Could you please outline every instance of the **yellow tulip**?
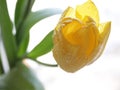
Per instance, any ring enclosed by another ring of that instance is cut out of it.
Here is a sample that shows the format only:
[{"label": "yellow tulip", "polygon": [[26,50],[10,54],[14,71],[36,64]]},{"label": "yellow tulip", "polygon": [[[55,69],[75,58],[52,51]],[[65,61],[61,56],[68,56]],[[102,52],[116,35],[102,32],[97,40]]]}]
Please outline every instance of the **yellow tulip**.
[{"label": "yellow tulip", "polygon": [[54,44],[53,51],[53,55],[56,61],[60,67],[64,70],[68,72],[74,72],[80,69],[86,65],[90,64],[96,60],[101,54],[103,51],[109,36],[111,24],[111,22],[102,23],[99,23],[99,16],[97,8],[91,0],[88,0],[88,1],[81,5],[76,6],[76,9],[71,8],[73,7],[68,7],[64,12],[59,22],[54,31],[53,40]]}]

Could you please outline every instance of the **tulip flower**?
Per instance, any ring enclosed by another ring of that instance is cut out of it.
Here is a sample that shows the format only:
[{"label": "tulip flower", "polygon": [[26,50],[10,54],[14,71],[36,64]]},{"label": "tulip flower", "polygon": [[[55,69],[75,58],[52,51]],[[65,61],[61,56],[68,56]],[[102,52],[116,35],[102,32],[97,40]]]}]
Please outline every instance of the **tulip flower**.
[{"label": "tulip flower", "polygon": [[56,61],[60,67],[64,70],[68,72],[74,72],[84,67],[85,66],[90,64],[96,60],[100,56],[104,49],[109,36],[111,24],[111,22],[100,23],[99,18],[99,14],[97,9],[93,2],[90,0],[88,0],[88,1],[81,5],[76,6],[76,9],[69,7],[65,10],[60,19],[54,31],[53,40],[54,44],[53,51],[53,55]]}]

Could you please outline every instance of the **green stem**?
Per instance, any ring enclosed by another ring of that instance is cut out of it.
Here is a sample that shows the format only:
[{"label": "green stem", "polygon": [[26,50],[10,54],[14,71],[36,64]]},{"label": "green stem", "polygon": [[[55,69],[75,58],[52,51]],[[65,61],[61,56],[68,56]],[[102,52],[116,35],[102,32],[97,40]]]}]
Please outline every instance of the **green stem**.
[{"label": "green stem", "polygon": [[49,64],[41,62],[36,60],[36,62],[42,65],[52,67],[57,67],[59,65],[55,64]]},{"label": "green stem", "polygon": [[44,63],[35,59],[29,58],[30,59],[38,63],[39,64],[50,67],[57,67],[59,65],[55,64],[50,64]]},{"label": "green stem", "polygon": [[12,31],[13,28],[12,23],[9,16],[7,7],[6,0],[0,0],[0,21],[1,35],[5,50],[8,60],[8,61],[10,65],[10,67],[14,67],[16,58],[16,51],[17,49],[15,39],[13,34]]},{"label": "green stem", "polygon": [[2,65],[1,56],[0,58],[0,75],[4,73],[4,71]]}]

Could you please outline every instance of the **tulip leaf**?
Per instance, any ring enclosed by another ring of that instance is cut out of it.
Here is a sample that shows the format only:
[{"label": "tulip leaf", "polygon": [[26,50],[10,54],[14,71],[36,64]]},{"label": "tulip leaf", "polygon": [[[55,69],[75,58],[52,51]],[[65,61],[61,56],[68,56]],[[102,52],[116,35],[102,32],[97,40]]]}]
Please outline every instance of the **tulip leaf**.
[{"label": "tulip leaf", "polygon": [[4,71],[2,66],[1,55],[0,57],[0,74],[4,73]]},{"label": "tulip leaf", "polygon": [[27,57],[34,59],[49,52],[50,52],[53,47],[53,42],[52,38],[53,34],[53,31],[52,31],[50,32],[49,32],[45,38],[33,49],[30,53],[28,53]]},{"label": "tulip leaf", "polygon": [[[0,49],[0,74],[4,73],[3,72],[2,62],[1,57],[1,46]],[[1,44],[1,31],[0,33],[0,46]]]},{"label": "tulip leaf", "polygon": [[16,44],[14,36],[12,32],[13,26],[9,16],[7,7],[6,0],[0,0],[0,29],[2,41],[4,45],[5,50],[8,60],[8,61],[10,65],[10,67],[13,67],[15,64],[16,57],[16,53],[17,47],[16,49]]},{"label": "tulip leaf", "polygon": [[38,22],[43,19],[51,16],[56,14],[60,14],[62,11],[59,9],[54,8],[50,8],[50,9],[39,10],[39,11],[29,13],[29,14],[24,23],[23,22],[23,26],[22,26],[20,31],[18,35],[17,36],[17,40],[20,44],[19,47],[18,54],[20,57],[22,53],[23,54],[26,50],[26,48],[27,48],[25,39],[28,38],[27,36],[29,32],[29,31],[33,25],[34,25]]},{"label": "tulip leaf", "polygon": [[28,33],[31,27],[38,22],[43,19],[49,17],[53,15],[60,14],[61,12],[61,10],[60,9],[52,8],[51,9],[47,9],[41,10],[35,12],[31,12],[28,16],[23,24],[23,26],[22,26],[18,36],[18,41],[21,42],[23,42],[21,41],[25,38],[26,34],[27,33]]},{"label": "tulip leaf", "polygon": [[[31,11],[31,9],[33,5],[35,0],[17,0],[15,12],[15,19],[14,23],[15,21],[16,33],[16,41],[19,47],[19,40],[18,42],[17,37],[21,29],[21,27],[22,27],[25,20]],[[22,56],[26,51],[27,45],[28,47],[29,39],[29,32],[26,36],[26,38],[22,41],[24,42],[21,46],[21,48],[18,48],[19,54],[18,52],[18,56],[17,54],[18,58]]]},{"label": "tulip leaf", "polygon": [[31,11],[31,9],[33,5],[35,0],[17,0],[15,12],[15,22],[16,30],[18,30],[21,26],[23,22],[27,16]]},{"label": "tulip leaf", "polygon": [[17,57],[20,58],[26,54],[26,50],[28,46],[29,40],[29,35],[30,37],[29,32],[26,36],[26,37],[23,41],[23,42],[19,48],[18,49]]},{"label": "tulip leaf", "polygon": [[42,84],[35,74],[34,74],[33,70],[32,70],[28,67],[21,63],[21,65],[19,62],[19,66],[17,63],[17,66],[11,70],[12,71],[7,73],[7,74],[1,76],[0,79],[0,90],[44,90],[44,88]]}]

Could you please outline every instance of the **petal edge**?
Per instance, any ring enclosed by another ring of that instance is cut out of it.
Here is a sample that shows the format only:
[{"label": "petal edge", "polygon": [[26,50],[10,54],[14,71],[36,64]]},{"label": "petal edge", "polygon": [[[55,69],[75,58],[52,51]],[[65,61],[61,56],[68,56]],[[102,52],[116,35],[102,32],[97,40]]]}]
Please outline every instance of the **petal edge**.
[{"label": "petal edge", "polygon": [[85,17],[83,16],[88,16],[92,17],[94,21],[95,21],[98,26],[99,22],[99,14],[97,8],[94,3],[90,0],[88,0],[88,1],[81,5],[77,5],[76,8],[76,16],[77,18],[82,19]]}]

